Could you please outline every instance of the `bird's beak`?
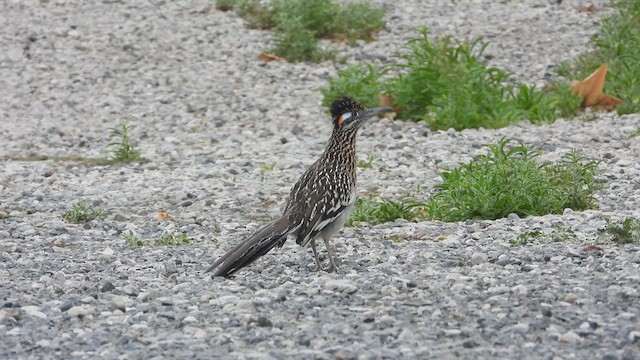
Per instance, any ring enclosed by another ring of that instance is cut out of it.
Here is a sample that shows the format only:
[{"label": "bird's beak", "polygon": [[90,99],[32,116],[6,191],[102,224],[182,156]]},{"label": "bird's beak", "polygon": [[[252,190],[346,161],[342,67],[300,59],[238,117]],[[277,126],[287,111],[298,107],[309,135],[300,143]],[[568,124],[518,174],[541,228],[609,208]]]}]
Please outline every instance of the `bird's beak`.
[{"label": "bird's beak", "polygon": [[383,106],[385,107],[380,107],[368,109],[364,111],[365,112],[359,115],[363,118],[367,118],[372,117],[393,111],[391,107],[387,106]]}]

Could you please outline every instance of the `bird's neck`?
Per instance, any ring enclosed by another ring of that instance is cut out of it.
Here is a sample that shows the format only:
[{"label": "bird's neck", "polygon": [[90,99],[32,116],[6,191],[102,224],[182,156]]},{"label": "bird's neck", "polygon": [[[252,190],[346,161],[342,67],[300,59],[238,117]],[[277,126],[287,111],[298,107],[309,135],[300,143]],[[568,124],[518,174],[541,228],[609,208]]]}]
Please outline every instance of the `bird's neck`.
[{"label": "bird's neck", "polygon": [[328,143],[323,156],[330,162],[335,163],[341,167],[345,167],[348,169],[355,169],[356,147],[356,139],[357,131],[341,132],[336,131],[335,129]]}]

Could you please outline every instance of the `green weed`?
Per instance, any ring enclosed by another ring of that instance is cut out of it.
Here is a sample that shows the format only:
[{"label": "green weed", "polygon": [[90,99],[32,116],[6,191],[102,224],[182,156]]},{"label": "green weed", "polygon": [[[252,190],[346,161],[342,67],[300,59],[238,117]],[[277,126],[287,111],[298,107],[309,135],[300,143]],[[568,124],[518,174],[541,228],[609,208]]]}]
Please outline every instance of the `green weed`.
[{"label": "green weed", "polygon": [[519,234],[515,239],[509,240],[509,244],[513,245],[514,246],[523,246],[531,242],[532,241],[537,240],[541,238],[542,234],[540,231],[530,231],[532,232],[527,232]]},{"label": "green weed", "polygon": [[276,169],[277,163],[274,162],[270,164],[264,164],[260,165],[260,176],[261,182],[264,182],[268,173],[269,173]]},{"label": "green weed", "polygon": [[572,229],[564,227],[560,225],[556,225],[551,232],[550,237],[551,235],[551,240],[554,242],[567,242],[571,240],[575,240],[576,238],[575,232]]},{"label": "green weed", "polygon": [[636,0],[616,0],[613,5],[617,11],[614,15],[604,18],[593,42],[596,47],[595,51],[583,54],[572,64],[564,63],[556,68],[556,73],[569,79],[581,80],[587,77],[602,64],[607,63],[609,67],[604,92],[622,99],[623,103],[616,108],[619,115],[640,112],[640,68],[637,64],[640,57],[640,3]]},{"label": "green weed", "polygon": [[412,221],[423,217],[422,209],[424,208],[424,204],[411,199],[393,200],[384,199],[382,200],[377,200],[371,197],[366,198],[357,198],[354,211],[347,222],[346,226],[356,226],[362,223],[367,223],[373,225],[394,221],[398,219],[404,219]]},{"label": "green weed", "polygon": [[542,164],[536,161],[539,154],[530,150],[522,143],[508,148],[509,140],[503,139],[497,143],[485,146],[489,149],[489,154],[476,156],[473,160],[450,171],[441,173],[442,183],[435,186],[436,193],[427,202],[427,212],[430,218],[446,221],[458,221],[468,219],[498,219],[513,213],[523,216],[535,216],[561,212],[566,208],[581,210],[597,207],[592,195],[603,187],[593,180],[598,173],[598,162],[582,162],[582,158],[574,151],[569,153],[557,164]]},{"label": "green weed", "polygon": [[106,216],[105,212],[101,209],[97,209],[85,203],[77,203],[72,205],[70,210],[67,211],[62,214],[62,218],[66,221],[74,223],[85,223],[93,220],[105,218]]},{"label": "green weed", "polygon": [[369,153],[366,160],[360,159],[357,162],[357,167],[364,169],[368,169],[372,168],[373,164],[373,162],[379,157],[377,156]]},{"label": "green weed", "polygon": [[190,244],[192,240],[184,233],[173,233],[175,232],[166,233],[155,239],[147,240],[143,239],[137,234],[130,230],[126,230],[128,231],[123,232],[122,236],[125,241],[128,245],[133,247],[154,246],[175,246],[186,245]]},{"label": "green weed", "polygon": [[141,161],[145,160],[140,156],[140,151],[135,149],[132,144],[130,138],[130,131],[134,129],[135,125],[128,125],[125,121],[121,121],[119,127],[113,128],[111,136],[112,142],[107,145],[115,148],[113,152],[113,160],[117,162],[132,162]]},{"label": "green weed", "polygon": [[126,230],[128,231],[123,232],[122,236],[125,241],[129,246],[136,247],[141,247],[145,245],[144,241],[135,233],[131,230]]},{"label": "green weed", "polygon": [[612,241],[619,244],[625,244],[636,243],[640,241],[640,219],[626,218],[619,224],[615,223],[608,218],[606,220],[606,227],[600,231]]},{"label": "green weed", "polygon": [[533,241],[540,241],[546,238],[554,242],[566,242],[575,239],[576,237],[575,233],[571,229],[558,225],[556,225],[549,234],[544,234],[539,231],[535,231],[525,232],[518,235],[515,239],[509,240],[509,244],[516,246],[523,246]]},{"label": "green weed", "polygon": [[356,64],[358,65],[351,65],[338,72],[338,76],[329,79],[329,83],[328,87],[319,89],[323,96],[322,106],[329,107],[334,100],[338,99],[347,94],[363,104],[366,107],[370,108],[378,106],[379,96],[381,92],[381,86],[379,79],[383,72],[370,65]]},{"label": "green weed", "polygon": [[333,50],[319,48],[318,39],[336,39],[343,40],[349,44],[354,45],[357,39],[370,40],[375,32],[385,27],[384,17],[384,10],[370,5],[367,1],[363,1],[341,5],[331,0],[273,0],[269,2],[264,2],[260,0],[217,0],[217,7],[222,10],[234,9],[236,13],[247,21],[248,26],[253,28],[268,29],[273,28],[275,33],[275,47],[269,52],[293,62],[306,61],[312,61],[317,62],[334,58],[335,54]]},{"label": "green weed", "polygon": [[159,246],[172,246],[185,245],[190,244],[191,240],[186,234],[182,233],[166,233],[154,241],[154,245]]},{"label": "green weed", "polygon": [[338,8],[334,19],[329,19],[331,26],[329,33],[327,37],[344,40],[351,45],[354,45],[357,39],[368,40],[372,40],[372,35],[386,26],[386,22],[383,20],[384,12],[382,8],[372,6],[366,1],[348,3]]}]

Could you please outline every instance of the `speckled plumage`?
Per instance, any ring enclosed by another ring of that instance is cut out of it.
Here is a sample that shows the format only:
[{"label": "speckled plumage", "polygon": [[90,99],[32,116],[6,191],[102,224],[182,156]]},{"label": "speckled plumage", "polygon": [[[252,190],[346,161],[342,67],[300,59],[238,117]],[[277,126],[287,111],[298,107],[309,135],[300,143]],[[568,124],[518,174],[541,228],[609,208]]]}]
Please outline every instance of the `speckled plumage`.
[{"label": "speckled plumage", "polygon": [[368,118],[389,111],[389,107],[368,109],[349,97],[344,97],[333,102],[330,109],[334,128],[330,139],[324,152],[317,161],[312,164],[291,189],[286,207],[281,217],[261,229],[229,251],[214,263],[206,272],[216,269],[215,276],[228,276],[245,266],[250,264],[276,246],[281,247],[289,235],[295,235],[297,244],[303,246],[311,245],[317,266],[321,268],[315,242],[318,238],[322,238],[327,248],[328,257],[331,265],[329,271],[337,269],[329,245],[330,238],[343,227],[354,207],[356,196],[356,141],[357,131]]}]

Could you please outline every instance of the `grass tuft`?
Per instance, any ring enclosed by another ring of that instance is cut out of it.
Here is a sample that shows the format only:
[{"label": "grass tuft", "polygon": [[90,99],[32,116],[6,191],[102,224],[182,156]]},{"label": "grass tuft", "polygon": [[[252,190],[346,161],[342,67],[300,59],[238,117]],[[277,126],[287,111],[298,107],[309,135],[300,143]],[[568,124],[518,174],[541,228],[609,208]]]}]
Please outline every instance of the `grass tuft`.
[{"label": "grass tuft", "polygon": [[544,234],[539,231],[524,232],[519,235],[514,239],[508,241],[513,246],[523,246],[531,242],[536,241],[540,241],[544,239],[544,238],[549,239],[553,242],[566,242],[577,238],[573,230],[564,227],[560,225],[556,225],[549,234]]},{"label": "grass tuft", "polygon": [[607,236],[612,242],[620,244],[628,244],[640,242],[640,220],[632,218],[625,218],[620,225],[607,218],[606,220],[606,227],[600,231],[601,233]]},{"label": "grass tuft", "polygon": [[154,245],[159,246],[173,246],[186,245],[191,243],[191,239],[187,235],[183,233],[166,233],[154,241]]},{"label": "grass tuft", "polygon": [[62,215],[63,220],[74,223],[86,223],[98,219],[102,219],[106,216],[105,212],[101,209],[97,209],[85,203],[77,203],[72,205],[70,210],[66,211]]},{"label": "grass tuft", "polygon": [[557,165],[543,164],[535,161],[539,154],[530,150],[527,146],[521,143],[515,146],[506,147],[511,142],[507,139],[503,139],[497,143],[485,146],[489,149],[489,154],[476,156],[473,160],[441,175],[443,182],[435,187],[436,192],[427,203],[427,212],[430,218],[445,221],[459,221],[467,219],[487,219],[492,220],[505,217],[512,212],[521,216],[536,216],[561,212],[566,208],[581,210],[596,208],[596,202],[592,195],[603,187],[593,180],[598,173],[598,162],[585,162],[575,151],[568,153]]},{"label": "grass tuft", "polygon": [[324,49],[319,46],[319,39],[341,40],[353,46],[358,39],[371,40],[374,33],[386,26],[383,9],[372,6],[366,1],[362,1],[341,5],[331,0],[273,0],[269,2],[258,0],[217,0],[216,7],[222,10],[234,9],[236,13],[247,21],[247,25],[252,28],[269,29],[273,28],[275,33],[275,47],[268,52],[292,62],[307,61],[318,62],[334,58],[336,53],[332,50]]},{"label": "grass tuft", "polygon": [[370,65],[365,65],[359,64],[357,65],[351,65],[344,69],[338,72],[338,76],[329,79],[329,87],[319,89],[323,96],[322,106],[329,107],[334,100],[338,99],[347,94],[351,96],[356,100],[360,102],[366,107],[370,108],[378,106],[379,98],[381,91],[381,86],[379,79],[383,72]]},{"label": "grass tuft", "polygon": [[[538,90],[534,86],[509,82],[510,75],[501,69],[487,66],[481,59],[487,44],[478,39],[471,42],[460,42],[447,37],[434,41],[430,39],[426,28],[421,28],[416,37],[409,40],[406,53],[397,57],[398,62],[380,70],[368,65],[352,65],[339,72],[337,77],[329,79],[329,87],[320,90],[324,96],[323,105],[327,105],[344,94],[349,94],[370,107],[378,105],[378,96],[383,92],[391,95],[402,119],[424,120],[433,129],[499,128],[521,120],[528,120],[534,123],[550,122],[560,117],[572,117],[580,107],[581,98],[571,93],[569,86],[550,86],[546,91]],[[380,76],[390,71],[397,75],[380,82]]]},{"label": "grass tuft", "polygon": [[130,135],[130,131],[134,129],[135,125],[129,125],[126,121],[121,121],[119,127],[111,128],[112,132],[111,136],[112,142],[107,145],[114,148],[113,155],[113,161],[118,162],[130,162],[145,161],[140,155],[140,151],[135,149],[134,148],[131,142]]},{"label": "grass tuft", "polygon": [[141,247],[145,245],[144,241],[134,232],[132,230],[128,230],[122,233],[123,238],[128,245],[134,247]]},{"label": "grass tuft", "polygon": [[369,153],[366,160],[360,158],[357,162],[357,167],[360,168],[365,169],[369,169],[373,167],[373,165],[374,161],[379,157],[377,156]]},{"label": "grass tuft", "polygon": [[392,200],[387,199],[381,200],[377,200],[371,197],[366,198],[357,198],[355,206],[355,210],[347,222],[346,226],[357,226],[363,223],[367,223],[371,225],[381,224],[387,222],[392,222],[398,219],[403,219],[412,221],[423,217],[422,212],[424,205],[412,199]]},{"label": "grass tuft", "polygon": [[624,101],[616,110],[619,115],[640,112],[640,68],[637,64],[640,57],[640,3],[636,0],[618,0],[612,5],[617,11],[614,15],[604,18],[593,42],[596,48],[594,51],[581,55],[573,64],[563,63],[556,68],[556,73],[568,79],[582,80],[588,76],[600,66],[606,62],[609,66],[604,92],[620,98]]},{"label": "grass tuft", "polygon": [[166,233],[162,235],[156,239],[152,240],[144,240],[137,234],[131,230],[126,230],[122,235],[123,238],[128,245],[133,247],[154,246],[175,246],[186,245],[190,244],[192,240],[184,233]]}]

